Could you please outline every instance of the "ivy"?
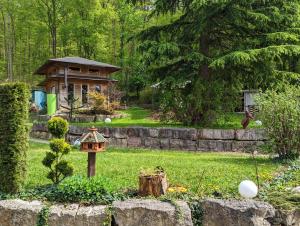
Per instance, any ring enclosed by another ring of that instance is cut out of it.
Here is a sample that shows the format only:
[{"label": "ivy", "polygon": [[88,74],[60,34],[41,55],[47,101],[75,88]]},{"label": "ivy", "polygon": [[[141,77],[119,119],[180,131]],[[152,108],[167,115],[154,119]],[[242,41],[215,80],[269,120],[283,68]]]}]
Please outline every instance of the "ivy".
[{"label": "ivy", "polygon": [[41,209],[41,210],[38,215],[37,224],[36,226],[48,226],[48,222],[49,212],[50,209],[48,205],[47,205],[45,206]]}]

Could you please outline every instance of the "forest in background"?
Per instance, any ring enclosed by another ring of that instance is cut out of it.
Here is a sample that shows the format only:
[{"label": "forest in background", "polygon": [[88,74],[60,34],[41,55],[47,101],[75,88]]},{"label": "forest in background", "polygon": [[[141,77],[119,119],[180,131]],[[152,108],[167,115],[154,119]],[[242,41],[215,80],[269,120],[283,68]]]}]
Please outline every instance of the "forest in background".
[{"label": "forest in background", "polygon": [[152,10],[151,1],[146,0],[142,1],[135,5],[129,3],[125,0],[21,0],[0,0],[0,78],[1,82],[8,81],[23,81],[34,86],[43,78],[33,74],[36,69],[48,59],[69,56],[77,56],[117,65],[123,68],[122,72],[116,75],[120,81],[121,85],[127,82],[130,76],[136,76],[143,71],[143,67],[140,63],[140,55],[137,50],[137,41],[134,36],[139,32],[150,26],[168,23],[174,16],[155,16],[149,17]]},{"label": "forest in background", "polygon": [[235,110],[239,106],[241,91],[246,89],[264,91],[270,89],[280,90],[285,85],[300,86],[300,25],[299,21],[300,9],[300,1],[270,0],[266,1],[250,0],[122,0],[0,0],[0,81],[24,81],[35,87],[42,78],[33,74],[36,69],[48,59],[69,56],[77,56],[121,66],[122,71],[114,75],[119,81],[119,89],[126,95],[121,101],[153,106],[169,119],[182,122],[187,125],[210,124],[217,118]]}]

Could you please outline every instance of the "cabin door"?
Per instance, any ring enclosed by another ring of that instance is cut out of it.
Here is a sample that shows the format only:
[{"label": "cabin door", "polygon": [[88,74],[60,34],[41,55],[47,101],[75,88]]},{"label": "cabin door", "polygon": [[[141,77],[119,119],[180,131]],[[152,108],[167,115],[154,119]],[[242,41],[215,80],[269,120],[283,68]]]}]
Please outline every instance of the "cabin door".
[{"label": "cabin door", "polygon": [[74,84],[69,83],[68,86],[68,103],[69,105],[70,101],[74,99]]}]

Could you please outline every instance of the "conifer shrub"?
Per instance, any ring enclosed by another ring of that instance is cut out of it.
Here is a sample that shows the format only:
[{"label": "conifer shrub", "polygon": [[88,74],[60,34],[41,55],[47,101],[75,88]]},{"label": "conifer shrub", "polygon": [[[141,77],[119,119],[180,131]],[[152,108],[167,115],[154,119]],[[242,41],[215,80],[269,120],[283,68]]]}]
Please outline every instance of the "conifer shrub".
[{"label": "conifer shrub", "polygon": [[67,121],[59,117],[54,117],[48,121],[48,128],[53,137],[56,137],[50,141],[50,147],[51,151],[46,153],[46,157],[42,160],[42,164],[49,169],[47,176],[47,178],[51,180],[54,184],[57,184],[67,177],[73,175],[73,166],[64,158],[71,150],[71,146],[65,140],[65,136],[68,130],[68,126],[69,126]]},{"label": "conifer shrub", "polygon": [[28,145],[28,123],[27,125],[29,106],[29,90],[26,84],[22,83],[6,83],[0,85],[0,162],[0,192],[9,193],[16,193],[21,189],[26,177],[26,160]]},{"label": "conifer shrub", "polygon": [[64,138],[64,137],[68,130],[69,126],[68,122],[64,119],[60,117],[52,117],[48,122],[48,129],[51,134],[56,138]]}]

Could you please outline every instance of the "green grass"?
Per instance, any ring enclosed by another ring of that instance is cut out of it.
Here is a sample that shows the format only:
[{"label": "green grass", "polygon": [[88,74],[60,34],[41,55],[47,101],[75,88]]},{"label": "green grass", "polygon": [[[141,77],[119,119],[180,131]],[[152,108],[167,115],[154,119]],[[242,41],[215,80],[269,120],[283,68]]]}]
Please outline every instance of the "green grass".
[{"label": "green grass", "polygon": [[[173,151],[155,151],[139,149],[123,149],[109,148],[106,152],[97,154],[97,158],[96,175],[106,178],[110,182],[105,186],[110,190],[117,191],[121,189],[130,188],[137,188],[138,184],[138,175],[141,169],[147,169],[161,166],[165,169],[169,181],[171,185],[178,185],[186,187],[189,192],[196,193],[202,195],[210,195],[215,191],[221,192],[224,197],[232,197],[237,195],[237,189],[238,185],[242,180],[247,179],[255,180],[255,168],[253,159],[248,154],[224,153],[201,153]],[[49,150],[47,144],[41,144],[30,142],[28,174],[26,182],[26,188],[30,188],[51,183],[46,177],[47,170],[41,163],[46,151]],[[79,151],[72,151],[67,157],[73,164],[75,168],[75,175],[86,176],[87,158],[87,154]],[[259,173],[261,177],[261,182],[265,181],[270,178],[280,165],[271,161],[268,157],[258,157]]]},{"label": "green grass", "polygon": [[[126,117],[119,119],[112,119],[112,124],[106,124],[103,122],[78,123],[70,123],[73,125],[85,127],[96,126],[122,127],[134,126],[153,127],[187,127],[204,128],[201,126],[186,126],[178,122],[167,123],[152,119],[150,110],[137,107],[132,107],[130,108],[119,112],[127,115]],[[244,114],[236,113],[225,113],[227,114],[217,120],[210,128],[229,129],[234,129],[241,128],[241,122],[244,117]],[[249,123],[249,128],[253,128],[258,127],[253,120]]]}]

